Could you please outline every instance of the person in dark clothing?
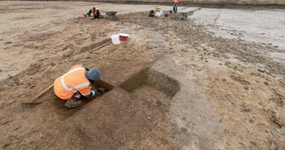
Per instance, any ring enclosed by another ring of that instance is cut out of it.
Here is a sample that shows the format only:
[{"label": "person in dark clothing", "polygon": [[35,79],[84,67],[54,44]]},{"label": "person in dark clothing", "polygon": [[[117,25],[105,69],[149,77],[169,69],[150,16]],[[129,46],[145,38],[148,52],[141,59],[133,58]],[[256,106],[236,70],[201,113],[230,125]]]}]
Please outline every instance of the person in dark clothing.
[{"label": "person in dark clothing", "polygon": [[95,8],[94,19],[100,19],[100,15],[101,13],[100,9],[97,8],[96,10]]},{"label": "person in dark clothing", "polygon": [[150,17],[154,17],[154,12],[155,11],[151,10],[149,16]]},{"label": "person in dark clothing", "polygon": [[89,10],[90,11],[86,13],[88,17],[91,17],[93,14],[93,18],[96,19],[100,19],[101,15],[100,17],[101,11],[98,7],[96,10],[96,7],[93,7],[93,8]]},{"label": "person in dark clothing", "polygon": [[174,13],[177,13],[177,9],[179,1],[180,0],[173,0],[174,6],[173,4],[173,9]]},{"label": "person in dark clothing", "polygon": [[92,9],[90,9],[88,13],[86,13],[88,17],[91,17]]},{"label": "person in dark clothing", "polygon": [[91,8],[87,14],[88,17],[91,17],[92,11],[93,13],[96,9],[94,6],[92,9]]}]

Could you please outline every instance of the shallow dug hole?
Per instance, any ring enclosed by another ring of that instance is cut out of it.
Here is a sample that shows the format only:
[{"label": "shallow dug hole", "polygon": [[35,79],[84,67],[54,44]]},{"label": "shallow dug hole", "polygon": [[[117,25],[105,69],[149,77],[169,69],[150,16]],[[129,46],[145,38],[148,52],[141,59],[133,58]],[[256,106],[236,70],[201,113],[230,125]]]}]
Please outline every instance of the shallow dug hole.
[{"label": "shallow dug hole", "polygon": [[65,119],[69,117],[81,109],[84,108],[83,106],[91,101],[95,99],[95,100],[102,96],[114,88],[114,86],[102,80],[100,80],[95,82],[92,84],[92,88],[96,88],[94,89],[101,88],[105,88],[105,91],[103,93],[99,93],[95,95],[96,96],[88,99],[83,97],[81,98],[83,101],[79,107],[73,109],[69,109],[64,106],[64,105],[66,101],[64,100],[62,100],[56,97],[54,93],[53,95],[54,99],[53,97],[52,105],[57,108],[56,113],[61,116]]},{"label": "shallow dug hole", "polygon": [[180,89],[180,87],[179,83],[175,80],[162,73],[150,68],[145,68],[135,75],[120,85],[120,87],[137,96],[140,98],[155,104],[159,106],[163,105],[168,106],[170,102],[170,101],[174,96]]}]

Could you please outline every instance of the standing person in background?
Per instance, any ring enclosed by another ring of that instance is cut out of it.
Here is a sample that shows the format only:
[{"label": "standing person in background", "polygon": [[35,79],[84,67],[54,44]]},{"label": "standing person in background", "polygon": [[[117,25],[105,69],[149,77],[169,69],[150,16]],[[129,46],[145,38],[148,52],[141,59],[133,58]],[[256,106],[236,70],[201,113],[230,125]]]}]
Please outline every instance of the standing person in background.
[{"label": "standing person in background", "polygon": [[177,9],[179,1],[180,0],[173,0],[174,6],[173,4],[173,9],[174,13],[177,13]]}]

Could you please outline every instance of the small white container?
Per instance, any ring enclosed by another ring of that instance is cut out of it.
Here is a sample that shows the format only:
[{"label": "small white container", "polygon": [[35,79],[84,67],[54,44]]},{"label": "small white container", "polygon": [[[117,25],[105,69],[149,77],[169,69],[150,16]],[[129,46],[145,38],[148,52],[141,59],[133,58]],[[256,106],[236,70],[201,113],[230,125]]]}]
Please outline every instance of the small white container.
[{"label": "small white container", "polygon": [[161,12],[157,12],[156,11],[155,16],[160,17],[163,13],[163,11],[159,11]]},{"label": "small white container", "polygon": [[114,44],[120,44],[121,42],[118,34],[114,35],[111,36],[112,42]]}]

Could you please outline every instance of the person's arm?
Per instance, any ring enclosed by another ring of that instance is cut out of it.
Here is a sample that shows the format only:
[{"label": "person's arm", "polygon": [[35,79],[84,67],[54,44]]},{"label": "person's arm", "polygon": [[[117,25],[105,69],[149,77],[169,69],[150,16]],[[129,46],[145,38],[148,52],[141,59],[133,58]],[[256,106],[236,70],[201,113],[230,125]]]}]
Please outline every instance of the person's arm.
[{"label": "person's arm", "polygon": [[96,90],[91,88],[92,87],[89,87],[85,89],[79,91],[81,94],[82,95],[85,97],[89,98],[95,96],[95,95],[97,91]]}]

